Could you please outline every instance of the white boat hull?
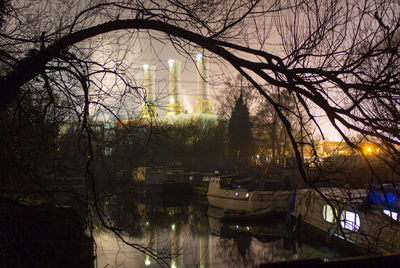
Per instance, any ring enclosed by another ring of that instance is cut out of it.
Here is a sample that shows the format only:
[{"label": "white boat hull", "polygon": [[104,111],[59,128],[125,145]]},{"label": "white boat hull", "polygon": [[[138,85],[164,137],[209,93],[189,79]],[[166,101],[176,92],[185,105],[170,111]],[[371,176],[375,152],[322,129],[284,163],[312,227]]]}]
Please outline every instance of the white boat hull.
[{"label": "white boat hull", "polygon": [[288,202],[290,195],[290,191],[252,191],[250,192],[245,189],[236,189],[224,188],[220,186],[220,178],[211,178],[207,195],[208,201],[211,206],[228,210],[243,212],[256,212],[261,210],[265,210],[279,212],[286,212],[288,208]]}]

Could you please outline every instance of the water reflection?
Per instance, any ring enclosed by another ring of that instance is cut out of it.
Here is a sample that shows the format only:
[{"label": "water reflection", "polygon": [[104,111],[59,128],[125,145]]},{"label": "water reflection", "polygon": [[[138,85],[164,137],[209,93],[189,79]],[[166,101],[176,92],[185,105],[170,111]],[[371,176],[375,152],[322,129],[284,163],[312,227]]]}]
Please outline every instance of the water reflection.
[{"label": "water reflection", "polygon": [[214,208],[192,202],[173,203],[163,202],[151,202],[151,200],[135,199],[129,194],[122,194],[107,197],[103,204],[105,213],[114,226],[122,230],[127,241],[149,249],[154,253],[153,258],[126,244],[119,240],[112,232],[105,229],[98,229],[95,235],[97,246],[97,267],[232,267],[257,267],[262,263],[320,257],[329,258],[340,256],[337,252],[320,245],[311,245],[297,242],[288,231],[283,219],[278,218],[264,219],[257,222],[250,222],[236,221],[225,222],[217,217],[212,217],[217,213]]}]

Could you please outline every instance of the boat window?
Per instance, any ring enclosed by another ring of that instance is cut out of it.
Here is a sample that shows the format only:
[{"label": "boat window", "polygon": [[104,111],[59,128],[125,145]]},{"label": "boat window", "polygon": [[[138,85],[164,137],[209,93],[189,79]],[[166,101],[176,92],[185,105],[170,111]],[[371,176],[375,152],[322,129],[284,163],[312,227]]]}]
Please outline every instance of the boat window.
[{"label": "boat window", "polygon": [[360,218],[358,214],[351,211],[348,211],[344,210],[341,214],[341,226],[345,229],[352,231],[358,231],[358,230],[360,227]]},{"label": "boat window", "polygon": [[391,216],[392,219],[396,221],[400,221],[399,217],[397,212],[395,212],[388,210],[384,209],[386,210],[383,210],[383,213],[389,216]]},{"label": "boat window", "polygon": [[336,221],[334,213],[334,211],[330,205],[326,204],[324,205],[323,206],[323,219],[328,222],[331,223],[335,223]]}]

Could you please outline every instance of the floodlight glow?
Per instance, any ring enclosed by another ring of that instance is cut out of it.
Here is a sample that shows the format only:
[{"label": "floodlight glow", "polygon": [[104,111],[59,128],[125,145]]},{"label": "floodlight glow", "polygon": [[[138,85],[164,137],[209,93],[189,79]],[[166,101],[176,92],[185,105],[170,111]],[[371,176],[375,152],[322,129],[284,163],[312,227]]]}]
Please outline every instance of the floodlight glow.
[{"label": "floodlight glow", "polygon": [[175,228],[175,224],[172,224],[171,227],[171,228],[174,232]]},{"label": "floodlight glow", "polygon": [[198,61],[199,60],[201,59],[203,55],[200,53],[196,55]]},{"label": "floodlight glow", "polygon": [[143,67],[144,70],[147,71],[149,67],[149,65],[148,64],[144,64]]},{"label": "floodlight glow", "polygon": [[169,59],[168,62],[170,67],[172,67],[173,63],[174,65],[175,60],[173,59]]}]

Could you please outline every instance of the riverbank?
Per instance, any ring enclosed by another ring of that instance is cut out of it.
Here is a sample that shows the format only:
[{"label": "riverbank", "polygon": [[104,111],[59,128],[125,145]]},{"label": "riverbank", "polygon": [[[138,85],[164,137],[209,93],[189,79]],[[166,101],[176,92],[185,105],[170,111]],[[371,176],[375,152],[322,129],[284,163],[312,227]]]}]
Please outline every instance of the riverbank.
[{"label": "riverbank", "polygon": [[5,198],[0,198],[0,211],[1,215],[0,220],[1,231],[0,240],[0,265],[3,267],[76,267],[81,268],[93,267],[94,256],[93,251],[93,242],[84,233],[84,229],[78,214],[74,209],[58,207],[46,205],[35,205],[21,204]]}]

